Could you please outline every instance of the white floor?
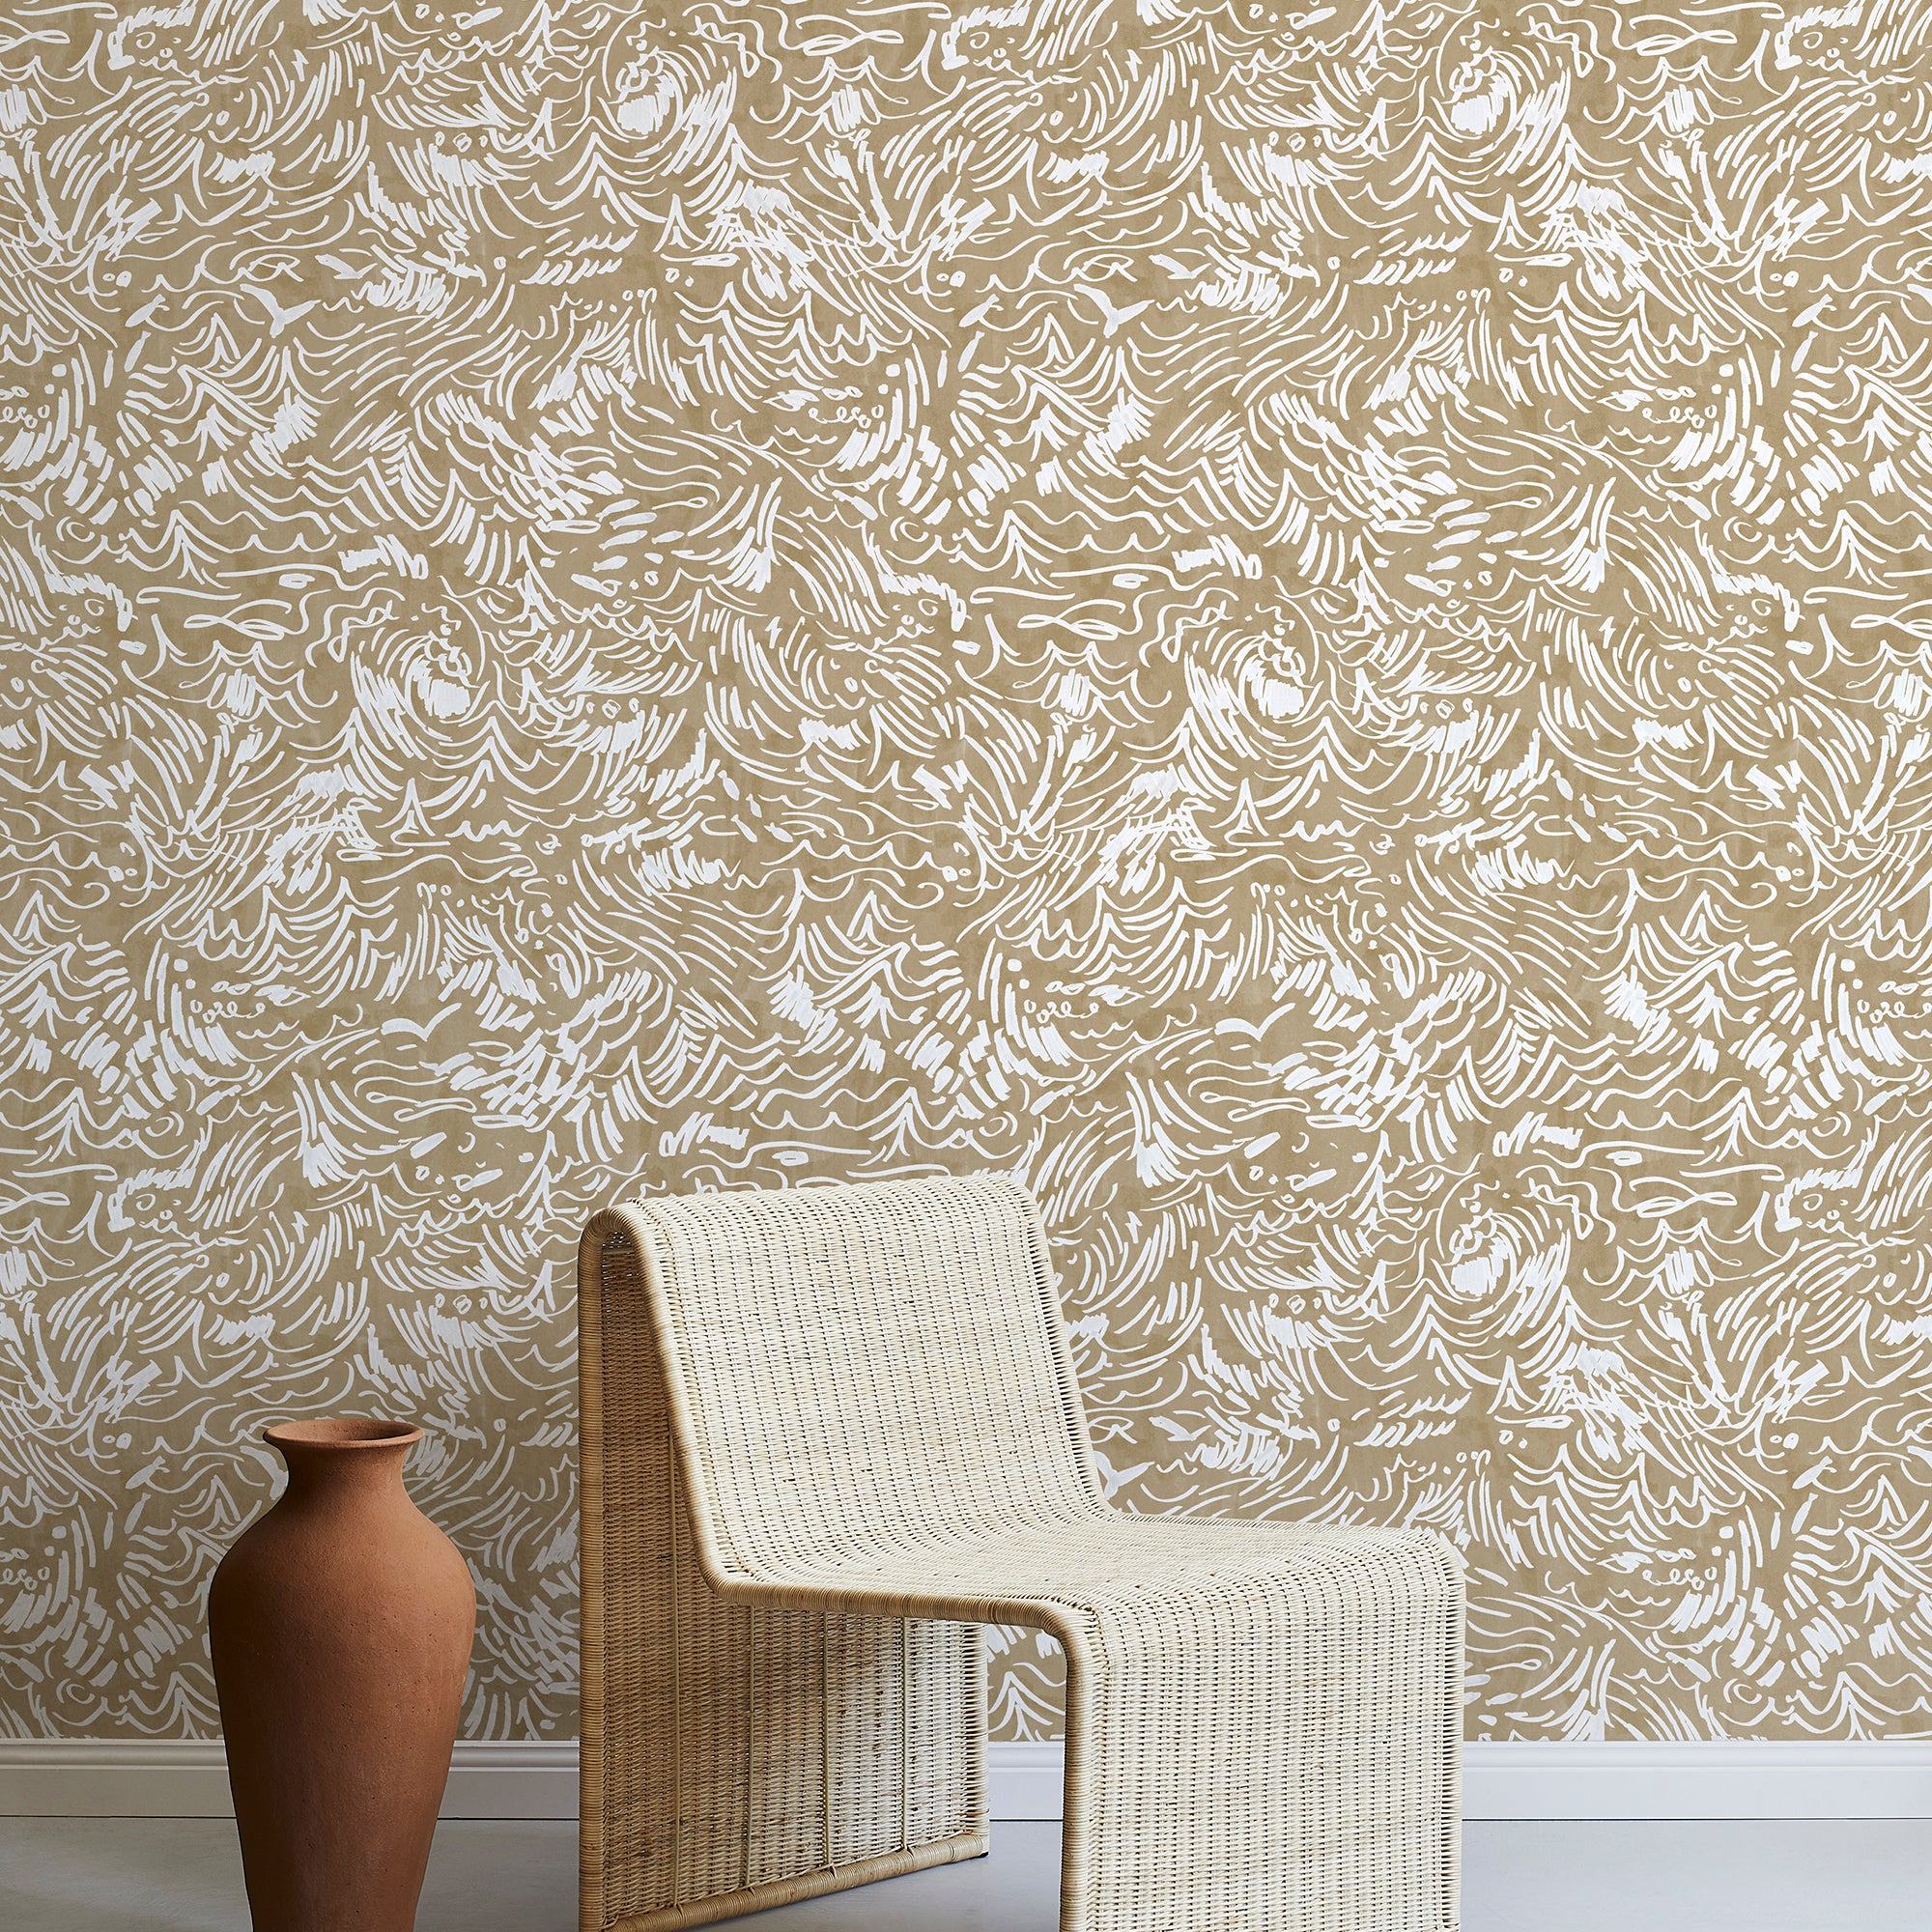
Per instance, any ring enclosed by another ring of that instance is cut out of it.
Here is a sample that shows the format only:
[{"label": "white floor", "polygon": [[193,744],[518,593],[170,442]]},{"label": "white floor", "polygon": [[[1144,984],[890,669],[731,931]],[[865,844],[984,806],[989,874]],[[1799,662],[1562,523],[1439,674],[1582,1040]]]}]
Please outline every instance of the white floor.
[{"label": "white floor", "polygon": [[[1932,1926],[1932,1821],[1627,1824],[1483,1823],[1466,1828],[1463,1932],[1909,1932]],[[220,1821],[0,1819],[0,1925],[7,1932],[248,1932],[232,1827]],[[737,1923],[789,1932],[1055,1932],[1058,1828],[1047,1824],[996,1826],[993,1856],[760,1915]],[[445,1824],[440,1835],[416,1932],[575,1932],[575,1829],[565,1824]]]}]

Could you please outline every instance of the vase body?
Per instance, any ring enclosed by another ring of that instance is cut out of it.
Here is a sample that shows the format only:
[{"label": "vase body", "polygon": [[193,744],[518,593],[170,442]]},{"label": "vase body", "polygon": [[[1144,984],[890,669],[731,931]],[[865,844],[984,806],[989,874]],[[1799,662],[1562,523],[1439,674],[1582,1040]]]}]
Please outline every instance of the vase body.
[{"label": "vase body", "polygon": [[412,1932],[455,1737],[474,1630],[474,1588],[462,1555],[412,1503],[403,1485],[403,1462],[421,1431],[374,1420],[287,1424],[265,1432],[289,1467],[287,1492],[229,1550],[210,1586],[210,1637],[254,1932]]}]

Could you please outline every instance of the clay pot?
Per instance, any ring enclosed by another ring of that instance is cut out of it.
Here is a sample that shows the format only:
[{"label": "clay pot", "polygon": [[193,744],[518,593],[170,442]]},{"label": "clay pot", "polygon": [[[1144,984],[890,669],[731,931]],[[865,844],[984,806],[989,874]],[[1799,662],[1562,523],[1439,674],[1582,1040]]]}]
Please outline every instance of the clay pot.
[{"label": "clay pot", "polygon": [[452,1544],[412,1505],[402,1485],[404,1460],[423,1432],[404,1424],[362,1419],[282,1424],[264,1433],[289,1467],[287,1492],[233,1547],[216,1571],[208,1599],[211,1643],[254,1932],[412,1932],[456,1730],[473,1634],[475,1598],[469,1570]]}]

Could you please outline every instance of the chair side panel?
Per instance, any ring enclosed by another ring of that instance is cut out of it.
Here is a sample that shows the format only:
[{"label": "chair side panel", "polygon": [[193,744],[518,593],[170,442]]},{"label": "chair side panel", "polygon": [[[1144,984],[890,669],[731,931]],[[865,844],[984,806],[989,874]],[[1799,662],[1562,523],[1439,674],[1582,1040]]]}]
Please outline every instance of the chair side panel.
[{"label": "chair side panel", "polygon": [[706,1583],[692,1535],[636,1246],[607,1228],[584,1273],[583,1367],[585,1497],[597,1520],[585,1521],[585,1927],[643,1924],[699,1904],[984,1833],[983,1686],[977,1629],[966,1626],[767,1608],[721,1597]]}]

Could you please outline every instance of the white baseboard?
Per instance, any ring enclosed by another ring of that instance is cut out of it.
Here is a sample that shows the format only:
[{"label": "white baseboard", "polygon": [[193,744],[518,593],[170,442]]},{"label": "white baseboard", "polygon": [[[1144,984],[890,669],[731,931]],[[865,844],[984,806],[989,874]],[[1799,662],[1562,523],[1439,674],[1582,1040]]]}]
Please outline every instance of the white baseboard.
[{"label": "white baseboard", "polygon": [[[1472,1820],[1932,1818],[1932,1740],[1861,1743],[1494,1743],[1470,1746],[1464,1757],[1464,1814]],[[0,1816],[224,1817],[232,1810],[219,1741],[0,1740]],[[575,1742],[459,1743],[443,1804],[445,1818],[574,1820],[578,1810]],[[1058,1744],[1000,1744],[990,1747],[991,1810],[996,1819],[1058,1819],[1064,1753]]]},{"label": "white baseboard", "polygon": [[989,1808],[995,1820],[1060,1820],[1063,1808],[1065,1750],[1060,1743],[1028,1744],[997,1743],[988,1746]]},{"label": "white baseboard", "polygon": [[[1905,1740],[1854,1743],[1713,1741],[1660,1743],[1489,1743],[1467,1746],[1463,1758],[1463,1816],[1478,1821],[1932,1818],[1932,1741]],[[1061,1816],[1062,1747],[1058,1745],[1008,1745],[991,1747],[992,1811],[996,1819],[1054,1818]]]},{"label": "white baseboard", "polygon": [[1464,1750],[1464,1817],[1491,1820],[1658,1820],[1932,1818],[1932,1740],[1859,1742],[1738,1741],[1475,1744]]},{"label": "white baseboard", "polygon": [[[228,1817],[233,1815],[223,1747],[219,1740],[0,1740],[0,1816]],[[574,1819],[577,1814],[577,1745],[572,1741],[458,1743],[440,1815],[472,1819]]]}]

